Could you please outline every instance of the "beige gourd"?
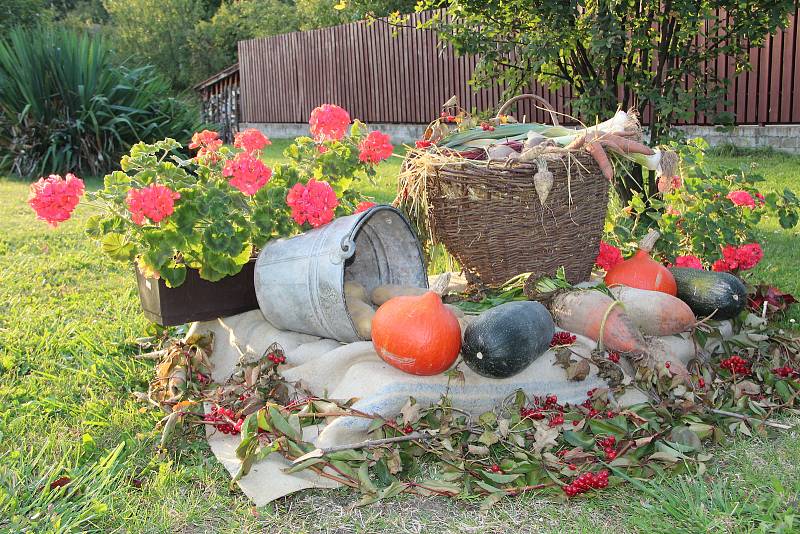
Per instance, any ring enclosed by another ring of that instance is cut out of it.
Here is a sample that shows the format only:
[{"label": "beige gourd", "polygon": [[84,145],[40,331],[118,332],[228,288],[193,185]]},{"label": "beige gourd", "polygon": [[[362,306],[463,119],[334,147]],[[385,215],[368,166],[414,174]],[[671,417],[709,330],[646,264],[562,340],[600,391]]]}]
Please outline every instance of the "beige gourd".
[{"label": "beige gourd", "polygon": [[369,301],[366,289],[360,283],[349,281],[344,284],[345,299],[347,308],[359,336],[365,339],[371,339],[371,334],[372,320],[375,314],[375,310]]},{"label": "beige gourd", "polygon": [[425,288],[388,284],[386,285],[378,286],[371,292],[371,300],[374,305],[380,306],[392,298],[400,296],[421,296],[428,292],[429,290]]}]

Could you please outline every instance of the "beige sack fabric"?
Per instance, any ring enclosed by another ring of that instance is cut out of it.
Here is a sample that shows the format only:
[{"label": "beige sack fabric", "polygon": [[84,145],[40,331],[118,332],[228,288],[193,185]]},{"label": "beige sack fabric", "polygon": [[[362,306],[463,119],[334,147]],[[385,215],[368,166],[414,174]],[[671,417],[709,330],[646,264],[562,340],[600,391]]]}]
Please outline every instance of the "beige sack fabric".
[{"label": "beige sack fabric", "polygon": [[[212,332],[215,340],[212,356],[214,381],[223,382],[232,374],[241,355],[248,353],[260,355],[275,341],[283,347],[287,360],[280,370],[289,383],[299,383],[315,395],[338,400],[357,399],[354,408],[388,418],[395,417],[411,396],[424,405],[436,402],[446,393],[455,407],[478,415],[495,407],[520,388],[530,395],[556,394],[561,402],[583,402],[587,390],[607,385],[597,376],[594,365],[587,379],[576,382],[567,380],[564,369],[554,364],[556,354],[549,350],[518,375],[500,380],[481,377],[462,364],[459,368],[464,372],[464,383],[450,382],[445,375],[421,377],[404,373],[382,362],[369,341],[345,344],[304,334],[279,330],[267,322],[258,310],[235,316],[192,325],[189,334]],[[282,471],[289,465],[279,454],[272,454],[238,482],[245,494],[259,506],[301,489],[334,487],[335,483],[309,472],[287,474]],[[309,440],[320,446],[340,445],[365,440],[368,420],[342,417],[334,420]],[[239,464],[234,451],[240,439],[210,430],[208,436],[212,451],[233,476],[238,470]],[[694,354],[693,342],[678,335],[659,340],[673,361],[687,362]],[[573,350],[587,356],[596,343],[579,335]],[[635,390],[616,400],[623,406],[645,401],[645,395]]]}]

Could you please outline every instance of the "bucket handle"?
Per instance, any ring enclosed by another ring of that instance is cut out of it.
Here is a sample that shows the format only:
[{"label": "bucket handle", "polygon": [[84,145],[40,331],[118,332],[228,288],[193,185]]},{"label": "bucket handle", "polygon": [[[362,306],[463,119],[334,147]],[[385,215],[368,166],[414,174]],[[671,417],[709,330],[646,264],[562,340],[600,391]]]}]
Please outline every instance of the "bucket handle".
[{"label": "bucket handle", "polygon": [[354,237],[356,234],[366,222],[368,218],[367,214],[376,209],[381,209],[381,206],[375,206],[363,212],[361,217],[355,226],[346,234],[342,238],[340,244],[340,250],[339,257],[340,261],[345,261],[354,255],[356,250],[356,245]]},{"label": "bucket handle", "polygon": [[354,255],[356,250],[356,245],[354,237],[370,217],[368,214],[378,211],[384,211],[384,210],[397,212],[396,208],[384,205],[376,205],[361,213],[361,217],[359,220],[347,234],[342,237],[340,244],[341,251],[339,257],[341,261],[345,261]]}]

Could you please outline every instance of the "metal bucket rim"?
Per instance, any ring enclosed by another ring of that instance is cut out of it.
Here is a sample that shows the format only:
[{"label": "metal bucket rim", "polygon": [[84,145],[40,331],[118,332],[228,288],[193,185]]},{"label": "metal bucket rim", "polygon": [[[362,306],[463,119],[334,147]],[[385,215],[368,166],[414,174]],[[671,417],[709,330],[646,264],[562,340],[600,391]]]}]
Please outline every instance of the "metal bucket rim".
[{"label": "metal bucket rim", "polygon": [[[341,246],[343,251],[347,253],[348,258],[355,253],[355,240],[358,233],[374,215],[381,211],[388,211],[397,215],[403,222],[415,240],[417,252],[422,263],[424,271],[423,281],[425,290],[429,288],[427,273],[427,268],[419,239],[410,222],[404,214],[398,209],[390,205],[381,204],[373,206],[362,213],[359,219],[348,234],[343,237]],[[345,313],[357,337],[362,341],[369,341],[359,335],[354,321],[346,304],[346,296],[345,299]],[[344,292],[344,284],[345,270],[344,267],[341,271],[340,285],[342,293]]]}]

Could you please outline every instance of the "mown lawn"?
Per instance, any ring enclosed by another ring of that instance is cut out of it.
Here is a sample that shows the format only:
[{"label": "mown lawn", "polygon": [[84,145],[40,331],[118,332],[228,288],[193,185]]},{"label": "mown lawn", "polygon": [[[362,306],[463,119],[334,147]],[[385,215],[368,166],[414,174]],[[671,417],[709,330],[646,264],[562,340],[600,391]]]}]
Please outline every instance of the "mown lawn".
[{"label": "mown lawn", "polygon": [[[273,532],[546,532],[606,531],[691,532],[800,531],[800,438],[797,429],[764,439],[733,439],[715,451],[715,459],[702,482],[677,478],[645,484],[644,491],[625,486],[562,505],[534,495],[504,501],[488,512],[479,511],[477,502],[405,497],[360,509],[348,509],[356,497],[346,490],[305,492],[257,510],[230,482],[202,439],[180,438],[166,454],[157,450],[159,434],[152,429],[159,416],[136,401],[132,393],[146,390],[153,363],[134,359],[136,338],[148,334],[150,328],[140,312],[131,267],[107,263],[82,233],[82,223],[91,211],[81,205],[74,220],[54,231],[36,220],[26,204],[27,185],[20,181],[0,178],[0,531],[195,532],[238,532],[262,530]],[[800,295],[798,231],[783,231],[770,220],[763,222],[766,257],[753,276]],[[758,153],[754,158],[769,181],[765,189],[790,187],[800,192],[800,157]],[[365,185],[365,191],[380,201],[391,200],[399,159],[384,166],[377,185]],[[48,487],[61,476],[71,477],[71,496],[58,498]],[[754,157],[714,157],[716,163],[738,166]],[[276,142],[267,158],[278,159],[283,143]]]}]

